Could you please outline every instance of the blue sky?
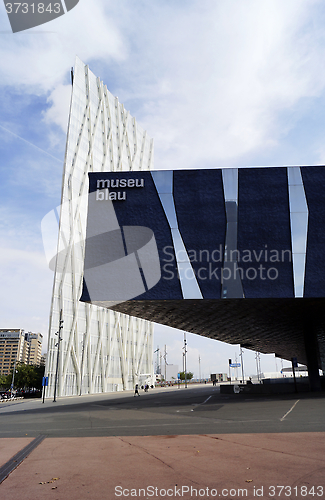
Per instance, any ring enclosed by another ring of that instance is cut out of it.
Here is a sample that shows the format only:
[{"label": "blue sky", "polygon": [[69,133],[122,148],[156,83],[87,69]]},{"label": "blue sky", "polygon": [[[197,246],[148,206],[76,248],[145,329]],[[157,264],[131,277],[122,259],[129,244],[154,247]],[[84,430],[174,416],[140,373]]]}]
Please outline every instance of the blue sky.
[{"label": "blue sky", "polygon": [[[45,214],[60,203],[62,168],[71,88],[69,72],[77,54],[101,78],[155,141],[155,168],[199,168],[253,165],[324,164],[325,52],[325,5],[321,0],[155,0],[80,0],[79,4],[67,14],[45,25],[12,35],[4,7],[0,5],[0,67],[1,71],[0,116],[0,239],[1,271],[0,306],[1,327],[40,331],[46,338],[53,277],[47,267],[42,246],[40,223]],[[229,357],[234,358],[238,348],[190,335],[189,340],[189,369],[198,373],[198,356],[201,356],[202,372],[226,371]],[[169,363],[181,364],[182,334],[157,326],[155,345],[168,345]],[[274,356],[262,357],[262,370],[275,371]],[[254,354],[245,350],[247,373],[255,372]]]}]

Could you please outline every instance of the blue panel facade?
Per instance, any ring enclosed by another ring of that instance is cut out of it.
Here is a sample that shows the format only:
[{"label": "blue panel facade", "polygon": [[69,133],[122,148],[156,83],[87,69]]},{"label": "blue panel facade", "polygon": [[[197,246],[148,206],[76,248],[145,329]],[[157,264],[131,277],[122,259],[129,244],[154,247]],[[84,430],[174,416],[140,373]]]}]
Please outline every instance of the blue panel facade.
[{"label": "blue panel facade", "polygon": [[[238,266],[245,298],[294,298],[294,287],[287,169],[282,167],[266,168],[238,168],[238,235],[232,234],[231,248],[237,248]],[[222,174],[222,169],[203,170],[178,170],[173,172],[173,197],[179,231],[204,299],[221,299],[222,269],[227,270],[224,262],[225,240],[227,226]],[[143,294],[133,300],[182,300],[183,296],[177,273],[177,265],[170,228],[150,172],[90,173],[90,192],[97,191],[97,180],[124,180],[123,187],[110,187],[110,193],[120,192],[126,199],[112,202],[120,226],[143,226],[151,229],[155,237],[159,255],[162,276],[159,282]],[[324,255],[325,243],[325,198],[324,194],[325,178],[325,167],[302,167],[301,171],[309,210],[307,250],[304,297],[324,297],[325,291]],[[142,188],[127,187],[128,180],[145,181]],[[82,300],[87,300],[87,291],[85,286]]]},{"label": "blue panel facade", "polygon": [[238,265],[242,270],[242,281],[244,292],[246,298],[294,298],[293,275],[291,257],[291,234],[287,174],[285,168],[253,168],[249,169],[241,168],[239,172],[238,225],[238,249],[242,258]]},{"label": "blue panel facade", "polygon": [[214,170],[174,170],[174,197],[179,229],[196,275],[203,297],[207,299],[221,299],[221,272],[223,257],[226,227],[225,209],[222,179],[222,172],[219,168]]},{"label": "blue panel facade", "polygon": [[325,243],[325,196],[324,192],[325,184],[325,167],[302,167],[301,170],[309,212],[308,223],[307,251],[306,262],[304,297],[325,297],[325,263],[324,259]]}]

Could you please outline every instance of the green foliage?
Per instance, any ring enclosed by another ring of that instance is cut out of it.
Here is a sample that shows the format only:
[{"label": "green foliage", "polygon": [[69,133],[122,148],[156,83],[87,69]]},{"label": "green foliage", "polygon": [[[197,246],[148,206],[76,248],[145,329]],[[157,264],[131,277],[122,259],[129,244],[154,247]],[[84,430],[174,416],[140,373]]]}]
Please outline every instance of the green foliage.
[{"label": "green foliage", "polygon": [[0,388],[3,389],[7,389],[10,385],[10,380],[9,382],[10,375],[0,375]]},{"label": "green foliage", "polygon": [[[191,380],[193,377],[193,373],[191,372],[187,372],[186,375],[186,380]],[[180,378],[181,380],[185,380],[185,372],[180,372]]]},{"label": "green foliage", "polygon": [[[42,389],[42,379],[44,375],[45,366],[38,367],[33,365],[20,364],[20,363],[16,365],[16,370],[14,380],[14,388],[25,389]],[[12,376],[12,370],[11,374],[7,376],[7,387],[11,386]]]}]

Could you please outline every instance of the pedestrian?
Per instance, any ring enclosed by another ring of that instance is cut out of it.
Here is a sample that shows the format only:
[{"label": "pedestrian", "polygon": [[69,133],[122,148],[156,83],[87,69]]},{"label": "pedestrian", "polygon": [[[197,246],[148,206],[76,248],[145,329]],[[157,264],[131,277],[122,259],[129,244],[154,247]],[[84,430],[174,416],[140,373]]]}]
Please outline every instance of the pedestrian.
[{"label": "pedestrian", "polygon": [[136,395],[140,396],[139,392],[139,388],[137,383],[135,386],[135,389],[134,398]]}]

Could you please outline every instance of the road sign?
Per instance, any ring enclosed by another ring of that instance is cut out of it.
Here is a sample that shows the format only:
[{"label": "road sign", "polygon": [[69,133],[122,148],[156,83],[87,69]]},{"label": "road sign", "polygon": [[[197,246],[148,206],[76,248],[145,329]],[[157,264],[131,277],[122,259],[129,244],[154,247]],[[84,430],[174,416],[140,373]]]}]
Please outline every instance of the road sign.
[{"label": "road sign", "polygon": [[231,363],[229,366],[232,368],[238,368],[242,365],[239,363]]}]

